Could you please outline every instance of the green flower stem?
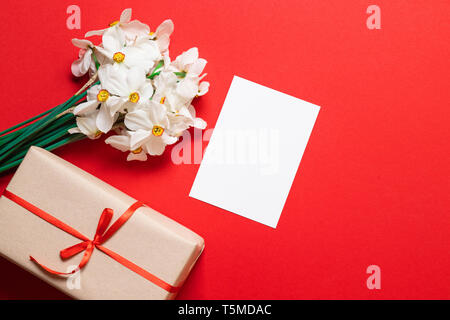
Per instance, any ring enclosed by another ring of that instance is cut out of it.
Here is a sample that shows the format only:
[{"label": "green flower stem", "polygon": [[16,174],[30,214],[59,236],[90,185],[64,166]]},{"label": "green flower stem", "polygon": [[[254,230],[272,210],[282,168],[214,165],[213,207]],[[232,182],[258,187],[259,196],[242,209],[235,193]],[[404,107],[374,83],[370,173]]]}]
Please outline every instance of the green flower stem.
[{"label": "green flower stem", "polygon": [[164,64],[164,60],[160,60],[159,62],[154,69],[153,73],[151,75],[147,76],[147,78],[152,79],[156,76],[160,74],[162,72],[157,70],[160,69]]},{"label": "green flower stem", "polygon": [[[160,71],[156,71],[158,72],[154,72],[150,75],[146,77],[150,79],[153,80],[155,76],[157,76],[162,72]],[[184,78],[185,77],[187,73],[183,71],[184,72],[174,72],[175,75],[181,78]]]},{"label": "green flower stem", "polygon": [[54,107],[40,114],[29,119],[11,127],[10,128],[0,132],[0,136],[4,136],[3,135],[29,123],[46,115],[56,108],[57,107]]},{"label": "green flower stem", "polygon": [[[44,148],[47,149],[45,150],[51,151],[56,149],[64,145],[69,144],[73,142],[81,140],[87,137],[83,134],[74,134]],[[17,166],[23,161],[23,157],[21,158],[3,165],[0,168],[0,173],[2,173],[8,170]]]},{"label": "green flower stem", "polygon": [[156,66],[154,70],[158,70],[160,68],[164,65],[164,60],[160,60]]},{"label": "green flower stem", "polygon": [[37,134],[37,138],[38,137],[54,130],[68,122],[73,120],[73,123],[75,123],[75,117],[73,114],[69,113],[62,116],[53,121],[53,122],[44,129]]},{"label": "green flower stem", "polygon": [[73,142],[82,140],[86,138],[87,136],[83,134],[79,133],[80,134],[70,134],[70,136],[69,137],[62,140],[51,145],[46,147],[45,149],[49,151],[51,151],[62,146]]},{"label": "green flower stem", "polygon": [[28,150],[31,146],[35,146],[44,147],[50,144],[55,142],[65,136],[69,136],[72,134],[68,133],[68,130],[77,126],[74,124],[70,124],[61,128],[56,131],[51,132],[36,139],[24,146],[21,151],[17,153],[12,157],[7,160],[7,162],[11,162],[24,157]]},{"label": "green flower stem", "polygon": [[39,133],[39,137],[40,136],[53,131],[68,123],[69,121],[72,126],[76,126],[76,117],[71,113],[69,113],[62,116],[54,121]]},{"label": "green flower stem", "polygon": [[71,98],[62,104],[59,105],[51,109],[52,111],[49,115],[41,119],[30,125],[26,128],[26,131],[29,132],[34,128],[45,122],[47,120],[55,118],[56,116],[57,115],[66,109],[71,106],[71,105],[78,96],[72,96]]},{"label": "green flower stem", "polygon": [[[8,143],[13,139],[17,137],[27,130],[28,130],[29,126],[29,125],[8,133],[1,136],[0,137],[0,150]],[[41,114],[40,116],[47,114],[56,108],[57,107],[54,107]],[[31,122],[32,119],[39,118],[38,116],[30,119],[20,124],[22,125],[26,123],[27,122]],[[21,126],[19,125],[12,127],[2,132],[6,132],[12,130],[15,127]]]},{"label": "green flower stem", "polygon": [[[155,76],[158,76],[161,72],[161,70],[159,70],[164,64],[164,60],[160,60],[159,62],[153,70],[152,74],[148,75],[147,78],[153,80]],[[186,72],[182,71],[180,72],[174,72],[174,74],[181,78],[183,78],[186,76]]]},{"label": "green flower stem", "polygon": [[7,146],[3,145],[2,146],[0,153],[1,154],[8,150],[12,147],[16,145],[27,136],[30,132],[40,124],[44,123],[47,120],[56,116],[58,114],[54,111],[60,110],[62,106],[66,104],[67,102],[65,103],[54,108],[53,107],[53,112],[52,112],[47,116],[22,129],[20,135],[15,135],[13,140],[10,139],[6,145]]},{"label": "green flower stem", "polygon": [[82,93],[74,96],[67,101],[61,105],[57,107],[47,116],[40,120],[33,123],[18,137],[7,144],[1,151],[0,162],[7,158],[11,154],[18,149],[25,143],[33,138],[39,131],[43,129],[53,121],[57,119],[57,115],[71,107],[82,98],[86,97],[86,91]]},{"label": "green flower stem", "polygon": [[77,102],[82,98],[86,97],[86,92],[82,93],[82,94],[75,96],[72,97],[58,108],[53,111],[50,115],[43,119],[41,120],[45,120],[38,124],[32,128],[29,129],[27,133],[35,132],[40,130],[53,121],[57,120],[58,118],[57,116],[61,113],[70,108]]},{"label": "green flower stem", "polygon": [[25,131],[26,127],[19,129],[13,132],[11,132],[1,137],[0,138],[0,149],[6,144],[11,141],[11,140],[15,138]]},{"label": "green flower stem", "polygon": [[181,78],[184,78],[186,76],[186,72],[182,71],[183,72],[174,72],[174,74]]},{"label": "green flower stem", "polygon": [[[60,131],[64,129],[67,132],[71,128],[76,127],[75,115],[71,114],[66,114],[53,122],[53,123],[37,134],[32,141],[29,141],[16,151],[16,153],[23,153],[19,151],[23,150],[26,151],[32,145]],[[4,161],[10,162],[11,160],[16,158],[13,153],[12,157]]]},{"label": "green flower stem", "polygon": [[92,52],[92,56],[97,70],[99,69],[100,65],[100,64],[95,53],[95,48],[91,48]]},{"label": "green flower stem", "polygon": [[161,72],[162,71],[160,71],[156,72],[153,73],[149,76],[146,77],[150,79],[153,80],[155,76],[159,75]]},{"label": "green flower stem", "polygon": [[0,173],[4,173],[3,172],[8,170],[19,165],[23,160],[23,158],[20,159],[15,161],[16,162],[9,163],[0,167]]},{"label": "green flower stem", "polygon": [[[9,133],[1,137],[0,138],[0,150],[5,150],[6,148],[6,146],[8,146],[12,145],[11,141],[14,139],[15,139],[28,130],[30,125],[29,125]],[[48,113],[56,108],[57,107],[54,107],[44,113]],[[14,140],[17,141],[19,140]],[[1,151],[0,153],[1,155]]]},{"label": "green flower stem", "polygon": [[97,77],[97,72],[91,78],[76,94],[63,103],[29,119],[10,128],[0,132],[0,173],[8,170],[20,164],[28,150],[31,146],[36,145],[44,148],[50,151],[70,143],[86,138],[85,134],[72,134],[68,133],[68,129],[76,127],[76,116],[72,115],[71,109],[87,96],[87,89],[92,86],[100,83],[100,81],[94,82]]}]

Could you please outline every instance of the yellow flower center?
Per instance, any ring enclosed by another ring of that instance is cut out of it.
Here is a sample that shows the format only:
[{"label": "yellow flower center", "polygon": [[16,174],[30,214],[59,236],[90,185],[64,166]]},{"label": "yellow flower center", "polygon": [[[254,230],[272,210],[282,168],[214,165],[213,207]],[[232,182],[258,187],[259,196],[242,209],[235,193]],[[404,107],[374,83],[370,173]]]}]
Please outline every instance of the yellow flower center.
[{"label": "yellow flower center", "polygon": [[97,100],[100,102],[105,102],[109,97],[109,92],[107,90],[103,89],[99,91],[97,95]]},{"label": "yellow flower center", "polygon": [[129,101],[133,103],[137,103],[139,101],[140,97],[138,93],[136,92],[134,92],[130,94],[129,97]]},{"label": "yellow flower center", "polygon": [[117,20],[112,22],[108,25],[111,27],[116,25],[121,21],[119,21]]},{"label": "yellow flower center", "polygon": [[99,130],[97,130],[94,136],[96,138],[97,138],[101,136],[103,132]]},{"label": "yellow flower center", "polygon": [[164,129],[160,126],[156,125],[154,125],[152,129],[152,133],[153,135],[159,137],[157,136],[161,136],[164,132]]},{"label": "yellow flower center", "polygon": [[116,52],[113,56],[113,60],[118,63],[120,63],[124,61],[125,57],[125,55],[121,52]]},{"label": "yellow flower center", "polygon": [[133,154],[137,154],[141,153],[143,149],[141,148],[143,147],[140,147],[136,149],[131,151]]},{"label": "yellow flower center", "polygon": [[164,104],[165,102],[166,97],[162,97],[160,100],[160,104]]},{"label": "yellow flower center", "polygon": [[154,35],[155,32],[152,31],[150,32],[149,33],[150,36]]}]

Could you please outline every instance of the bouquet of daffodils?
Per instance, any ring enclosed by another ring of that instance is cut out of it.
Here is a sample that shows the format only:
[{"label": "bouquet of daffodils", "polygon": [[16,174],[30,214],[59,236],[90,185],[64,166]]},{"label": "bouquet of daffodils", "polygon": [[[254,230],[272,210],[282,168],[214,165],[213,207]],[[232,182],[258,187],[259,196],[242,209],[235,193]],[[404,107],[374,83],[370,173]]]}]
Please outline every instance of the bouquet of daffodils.
[{"label": "bouquet of daffodils", "polygon": [[106,139],[106,143],[124,152],[128,152],[127,160],[147,160],[147,155],[162,155],[166,145],[174,144],[183,131],[191,127],[205,129],[206,123],[197,117],[192,102],[195,98],[203,95],[209,90],[209,83],[201,80],[207,75],[202,73],[207,61],[198,57],[198,48],[192,48],[184,52],[172,62],[169,56],[169,49],[170,36],[174,28],[171,20],[164,21],[155,31],[151,31],[149,26],[137,20],[131,20],[131,9],[127,9],[122,12],[119,20],[111,23],[108,28],[86,33],[85,37],[101,36],[102,43],[95,45],[88,39],[72,39],[73,44],[79,48],[79,58],[71,65],[72,72],[77,78],[89,73],[90,79],[76,94],[64,103],[0,133],[0,173],[20,164],[30,145],[36,145],[51,151],[63,145],[85,138],[96,139],[111,131],[115,133]]}]

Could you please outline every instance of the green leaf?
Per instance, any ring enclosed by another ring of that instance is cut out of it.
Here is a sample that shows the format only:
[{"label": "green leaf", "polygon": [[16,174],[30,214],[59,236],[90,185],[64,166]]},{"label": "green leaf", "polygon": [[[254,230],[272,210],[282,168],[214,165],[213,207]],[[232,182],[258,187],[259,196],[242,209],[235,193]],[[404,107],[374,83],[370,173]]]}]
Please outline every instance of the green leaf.
[{"label": "green leaf", "polygon": [[99,63],[95,53],[95,48],[91,48],[92,50],[92,56],[95,63],[96,69],[98,70],[100,66],[100,63]]},{"label": "green leaf", "polygon": [[13,126],[8,129],[5,130],[0,132],[0,136],[3,136],[4,134],[14,130],[15,129],[20,127],[44,116],[49,113],[57,107],[54,107],[44,112],[29,119]]},{"label": "green leaf", "polygon": [[32,140],[40,130],[42,130],[47,126],[54,121],[58,119],[56,116],[62,112],[72,107],[78,101],[86,96],[86,90],[84,92],[78,95],[73,96],[63,104],[58,106],[51,111],[48,115],[41,119],[29,125],[24,132],[1,148],[0,153],[0,162],[2,162],[10,155],[28,141]]},{"label": "green leaf", "polygon": [[186,72],[182,71],[183,72],[174,72],[174,74],[181,78],[184,78],[186,76]]},{"label": "green leaf", "polygon": [[[73,142],[81,140],[87,137],[83,134],[73,134],[68,137],[61,140],[57,142],[45,147],[46,150],[51,151],[56,149],[64,145],[69,144]],[[8,170],[17,166],[23,161],[23,157],[20,157],[22,158],[7,163],[0,166],[0,173],[2,173]]]}]

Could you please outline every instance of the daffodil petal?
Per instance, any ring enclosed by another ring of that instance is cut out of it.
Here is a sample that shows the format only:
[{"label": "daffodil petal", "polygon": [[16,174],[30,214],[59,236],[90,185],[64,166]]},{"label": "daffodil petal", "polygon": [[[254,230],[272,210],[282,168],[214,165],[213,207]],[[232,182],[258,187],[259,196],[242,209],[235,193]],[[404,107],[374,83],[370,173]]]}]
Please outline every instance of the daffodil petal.
[{"label": "daffodil petal", "polygon": [[170,145],[176,143],[178,140],[178,138],[174,137],[169,135],[164,132],[162,136],[161,135],[162,140],[165,144]]},{"label": "daffodil petal", "polygon": [[147,143],[145,145],[149,154],[152,155],[160,155],[164,152],[166,144],[164,142],[161,137],[151,137]]},{"label": "daffodil petal", "polygon": [[93,47],[93,43],[91,41],[84,39],[79,39],[75,38],[71,40],[73,45],[79,48],[84,49],[88,49],[89,47]]},{"label": "daffodil petal", "polygon": [[163,125],[161,126],[166,127],[168,126],[168,122],[167,113],[165,108],[162,104],[158,103],[152,103],[149,112],[150,119],[153,124]]},{"label": "daffodil petal", "polygon": [[198,86],[197,81],[191,78],[186,78],[179,82],[177,86],[176,91],[179,95],[187,99],[191,99],[195,97],[197,95],[198,91]]},{"label": "daffodil petal", "polygon": [[97,36],[100,35],[100,36],[104,34],[103,33],[108,29],[100,29],[102,30],[98,30],[88,31],[85,35],[85,37]]},{"label": "daffodil petal", "polygon": [[192,64],[197,60],[199,55],[198,52],[198,48],[194,47],[182,53],[181,56],[177,57],[177,61],[179,57],[180,59],[180,63],[185,66],[188,65]]},{"label": "daffodil petal", "polygon": [[102,104],[100,108],[100,110],[97,116],[96,123],[98,129],[104,133],[107,133],[111,129],[114,122],[114,118],[110,113],[106,105]]},{"label": "daffodil petal", "polygon": [[128,95],[129,93],[127,89],[128,87],[126,80],[127,76],[127,72],[126,68],[114,65],[109,64],[105,64],[100,67],[98,71],[98,76],[103,88],[107,90],[111,94],[119,95],[123,97]]},{"label": "daffodil petal", "polygon": [[75,128],[70,128],[68,131],[70,134],[81,133],[80,129],[77,127],[73,127]]},{"label": "daffodil petal", "polygon": [[167,51],[170,44],[170,38],[168,34],[164,34],[160,36],[159,36],[156,41],[158,45],[159,49],[161,52],[165,52]]},{"label": "daffodil petal", "polygon": [[124,152],[130,150],[130,138],[129,136],[121,135],[115,135],[108,137],[105,141],[105,143],[110,145],[119,150]]},{"label": "daffodil petal", "polygon": [[201,58],[197,60],[190,66],[189,71],[192,75],[196,76],[200,75],[203,71],[207,63],[208,62],[204,59]]},{"label": "daffodil petal", "polygon": [[207,124],[203,119],[199,118],[195,118],[194,121],[193,127],[200,129],[202,129],[202,130],[206,128]]},{"label": "daffodil petal", "polygon": [[73,113],[75,115],[81,115],[89,113],[95,110],[97,107],[99,103],[98,101],[94,100],[90,101],[88,101],[81,103],[74,108]]},{"label": "daffodil petal", "polygon": [[92,115],[84,117],[77,117],[76,120],[77,126],[82,133],[89,137],[92,137],[96,133],[98,129],[96,125],[96,113],[92,114]]},{"label": "daffodil petal", "polygon": [[99,92],[101,89],[101,85],[95,85],[91,87],[87,90],[87,100],[90,101],[97,100],[97,96]]},{"label": "daffodil petal", "polygon": [[149,36],[150,30],[149,26],[137,20],[134,20],[130,22],[121,26],[121,28],[125,33],[126,35],[130,35],[131,37],[136,36]]},{"label": "daffodil petal", "polygon": [[141,146],[141,145],[146,143],[151,137],[151,132],[143,130],[139,130],[130,133],[130,149],[133,150],[134,150]]},{"label": "daffodil petal", "polygon": [[150,118],[148,112],[147,112],[143,110],[135,110],[137,111],[130,112],[125,116],[124,123],[127,128],[134,131],[142,129],[143,130],[151,130],[153,126],[153,123]]},{"label": "daffodil petal", "polygon": [[133,67],[128,70],[127,75],[127,86],[131,92],[135,92],[145,83],[146,79],[146,74],[144,70],[138,67]]},{"label": "daffodil petal", "polygon": [[111,116],[113,116],[118,112],[120,111],[123,105],[126,100],[125,100],[122,98],[114,96],[110,96],[104,103],[108,109],[110,113]]},{"label": "daffodil petal", "polygon": [[127,157],[127,161],[131,161],[135,160],[142,161],[146,161],[147,159],[147,153],[143,151],[140,151],[142,152],[136,154],[132,152],[129,153]]},{"label": "daffodil petal", "polygon": [[123,33],[121,29],[117,27],[111,27],[104,32],[102,38],[102,44],[104,49],[112,53],[114,53],[123,50],[125,43],[125,38]]},{"label": "daffodil petal", "polygon": [[122,11],[120,18],[120,22],[122,23],[126,23],[130,21],[131,19],[132,14],[132,10],[131,8],[127,8]]},{"label": "daffodil petal", "polygon": [[210,83],[206,81],[202,81],[204,82],[200,82],[197,96],[202,96],[206,94],[209,91]]},{"label": "daffodil petal", "polygon": [[89,50],[85,51],[83,55],[78,59],[72,63],[71,68],[72,73],[77,77],[80,77],[87,73],[89,69],[91,62],[91,56],[92,52],[89,48]]},{"label": "daffodil petal", "polygon": [[173,33],[174,27],[173,21],[169,19],[163,21],[157,28],[155,32],[156,37],[158,38],[164,35],[170,36]]}]

